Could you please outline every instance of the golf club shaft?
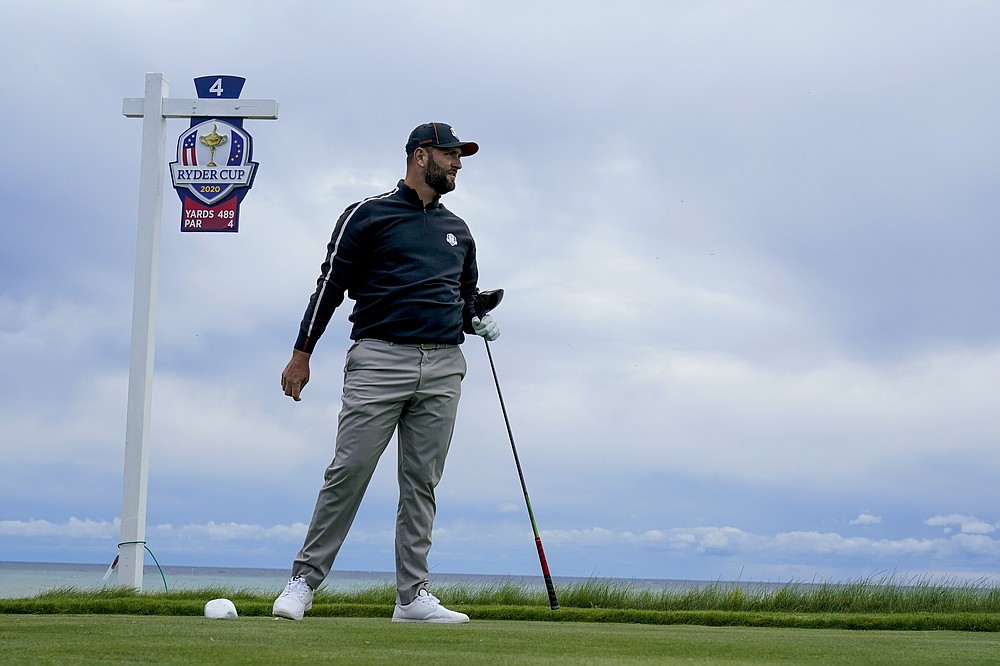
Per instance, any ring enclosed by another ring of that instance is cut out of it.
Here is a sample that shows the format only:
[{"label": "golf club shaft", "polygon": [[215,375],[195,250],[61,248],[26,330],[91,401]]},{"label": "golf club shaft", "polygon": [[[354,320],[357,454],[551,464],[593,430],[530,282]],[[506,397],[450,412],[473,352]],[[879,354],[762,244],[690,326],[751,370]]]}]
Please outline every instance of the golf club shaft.
[{"label": "golf club shaft", "polygon": [[545,556],[543,547],[532,509],[513,435],[488,340],[484,339],[492,372],[513,454],[535,540],[538,555],[548,595],[551,610],[558,610],[559,606],[556,594]]}]

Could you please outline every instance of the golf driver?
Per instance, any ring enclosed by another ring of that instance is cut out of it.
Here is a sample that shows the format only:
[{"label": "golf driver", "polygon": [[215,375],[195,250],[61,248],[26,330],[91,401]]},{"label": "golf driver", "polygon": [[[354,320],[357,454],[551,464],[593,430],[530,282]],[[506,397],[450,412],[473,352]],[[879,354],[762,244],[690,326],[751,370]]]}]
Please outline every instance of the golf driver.
[{"label": "golf driver", "polygon": [[[504,419],[527,509],[533,532],[551,609],[555,610],[559,609],[559,605],[540,537],[532,509],[513,435],[488,340],[483,337],[486,348]],[[485,291],[478,291],[474,298],[474,308],[477,316],[481,318],[498,306],[503,296],[503,288]]]}]

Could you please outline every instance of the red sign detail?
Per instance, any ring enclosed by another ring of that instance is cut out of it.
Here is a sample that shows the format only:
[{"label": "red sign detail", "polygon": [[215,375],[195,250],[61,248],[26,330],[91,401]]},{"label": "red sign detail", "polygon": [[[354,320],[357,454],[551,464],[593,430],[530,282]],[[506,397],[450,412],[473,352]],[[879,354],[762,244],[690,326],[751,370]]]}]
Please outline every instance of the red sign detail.
[{"label": "red sign detail", "polygon": [[238,199],[234,194],[217,204],[209,206],[186,194],[183,198],[181,232],[238,232]]}]

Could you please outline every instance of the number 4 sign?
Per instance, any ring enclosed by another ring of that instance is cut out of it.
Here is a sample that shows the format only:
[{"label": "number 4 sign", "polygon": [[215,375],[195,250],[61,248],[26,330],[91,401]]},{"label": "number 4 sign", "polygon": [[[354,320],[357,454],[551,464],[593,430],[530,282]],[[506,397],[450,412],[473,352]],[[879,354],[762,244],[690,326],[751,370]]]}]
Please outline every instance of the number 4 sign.
[{"label": "number 4 sign", "polygon": [[[190,127],[178,138],[176,161],[170,163],[172,183],[182,202],[181,232],[238,232],[239,206],[243,198],[252,186],[257,164],[252,161],[252,138],[243,128],[243,119],[230,117],[192,118]],[[246,79],[233,76],[206,76],[194,79],[199,99],[238,99]]]}]

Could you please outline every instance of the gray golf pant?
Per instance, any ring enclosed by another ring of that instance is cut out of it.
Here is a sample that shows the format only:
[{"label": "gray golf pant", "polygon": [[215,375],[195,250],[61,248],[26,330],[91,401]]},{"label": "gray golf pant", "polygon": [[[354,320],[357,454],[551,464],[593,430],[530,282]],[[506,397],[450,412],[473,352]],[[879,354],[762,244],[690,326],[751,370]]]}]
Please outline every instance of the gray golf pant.
[{"label": "gray golf pant", "polygon": [[303,576],[312,589],[317,589],[328,575],[351,526],[379,460],[394,432],[398,431],[398,475],[399,494],[395,538],[398,603],[409,604],[427,579],[432,527],[436,511],[435,488],[441,477],[454,429],[462,382],[468,366],[459,346],[395,344],[371,339],[354,342],[347,354],[341,410],[334,457],[327,470],[304,543],[293,564],[292,576]]}]

